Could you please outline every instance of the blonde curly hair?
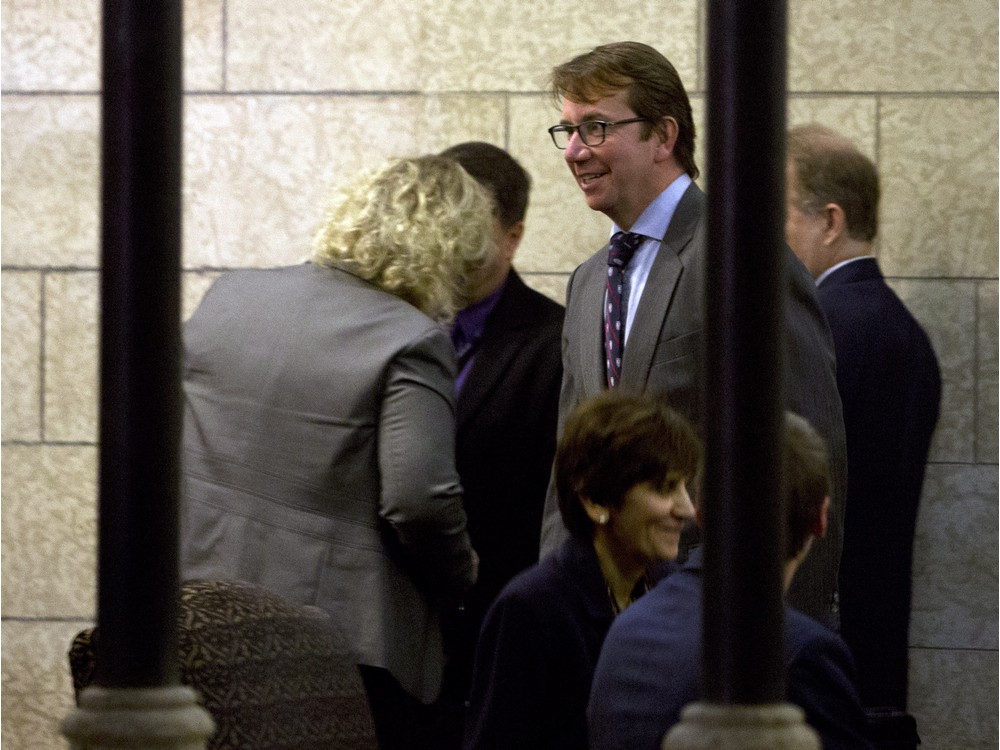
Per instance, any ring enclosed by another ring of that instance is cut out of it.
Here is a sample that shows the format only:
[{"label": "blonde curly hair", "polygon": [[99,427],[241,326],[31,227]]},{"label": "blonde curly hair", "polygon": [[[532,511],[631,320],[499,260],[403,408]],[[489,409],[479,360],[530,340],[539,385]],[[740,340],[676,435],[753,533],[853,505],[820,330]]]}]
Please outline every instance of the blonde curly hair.
[{"label": "blonde curly hair", "polygon": [[392,159],[339,190],[324,211],[322,224],[313,240],[313,261],[319,264],[342,268],[403,299],[437,321],[449,321],[467,302],[467,295],[476,275],[493,253],[492,200],[485,190],[453,159],[431,156]]}]

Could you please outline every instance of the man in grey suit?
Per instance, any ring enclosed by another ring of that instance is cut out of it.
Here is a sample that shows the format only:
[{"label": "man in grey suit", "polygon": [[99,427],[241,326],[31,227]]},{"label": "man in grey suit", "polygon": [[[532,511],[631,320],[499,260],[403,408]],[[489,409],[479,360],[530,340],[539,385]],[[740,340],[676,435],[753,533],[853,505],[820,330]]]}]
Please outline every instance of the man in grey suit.
[{"label": "man in grey suit", "polygon": [[[563,381],[560,399],[560,425],[578,402],[611,385],[659,394],[697,425],[704,424],[705,379],[703,373],[705,282],[705,195],[693,181],[699,174],[694,161],[695,135],[690,103],[677,72],[666,58],[645,44],[624,42],[600,46],[552,70],[552,93],[562,106],[561,123],[549,129],[589,207],[612,219],[612,242],[575,270],[568,284],[566,320],[563,333]],[[787,408],[808,418],[830,445],[833,491],[829,533],[804,565],[789,594],[790,604],[835,628],[837,579],[842,535],[846,463],[841,405],[836,386],[832,340],[808,273],[786,246],[788,287],[785,305],[786,338],[784,355]],[[550,485],[542,536],[543,553],[554,548],[565,532],[560,529],[554,490]],[[617,233],[628,233],[634,255],[622,261],[624,279],[619,285],[608,257],[618,257]],[[616,322],[608,318],[622,309],[623,329],[616,334]]]}]

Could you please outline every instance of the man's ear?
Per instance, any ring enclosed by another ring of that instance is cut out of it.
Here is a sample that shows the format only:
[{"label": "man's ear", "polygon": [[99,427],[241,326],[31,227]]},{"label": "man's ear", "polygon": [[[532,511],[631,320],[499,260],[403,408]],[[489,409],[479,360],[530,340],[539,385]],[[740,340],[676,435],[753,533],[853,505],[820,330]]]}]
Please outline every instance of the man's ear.
[{"label": "man's ear", "polygon": [[811,535],[818,539],[825,537],[828,529],[828,514],[831,501],[829,497],[825,497],[810,531]]},{"label": "man's ear", "polygon": [[523,237],[525,229],[525,222],[521,220],[508,227],[503,230],[505,239],[503,251],[508,262],[512,262],[517,249]]},{"label": "man's ear", "polygon": [[665,158],[672,154],[676,144],[679,133],[679,126],[675,118],[671,116],[663,116],[658,123],[654,123],[655,137],[659,138],[660,144],[660,155]]},{"label": "man's ear", "polygon": [[824,206],[822,214],[825,222],[824,227],[823,241],[825,246],[829,246],[833,244],[843,236],[846,232],[846,215],[842,207],[835,203],[829,203]]}]

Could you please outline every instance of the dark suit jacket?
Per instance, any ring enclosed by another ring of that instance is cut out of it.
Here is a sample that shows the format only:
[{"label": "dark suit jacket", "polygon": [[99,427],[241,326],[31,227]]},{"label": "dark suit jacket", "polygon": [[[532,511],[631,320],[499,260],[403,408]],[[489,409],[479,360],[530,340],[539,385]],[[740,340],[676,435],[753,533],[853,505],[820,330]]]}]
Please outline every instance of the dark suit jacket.
[{"label": "dark suit jacket", "polygon": [[[701,549],[696,549],[682,570],[667,577],[618,617],[609,631],[596,667],[588,709],[591,750],[658,750],[665,732],[679,721],[682,707],[701,698],[702,582]],[[853,681],[854,668],[848,648],[836,634],[805,615],[790,608],[785,612],[785,658],[788,701],[802,707],[807,722],[820,736],[824,750],[858,750],[870,747],[864,736],[864,718]]]},{"label": "dark suit jacket", "polygon": [[445,592],[458,596],[472,581],[472,561],[454,456],[454,350],[445,330],[411,305],[346,272],[310,263],[286,268],[232,272],[217,280],[185,327],[183,473],[181,568],[183,577],[244,580],[272,590],[290,601],[326,609],[358,663],[388,669],[406,690],[427,702],[439,691],[443,662],[437,598]]},{"label": "dark suit jacket", "polygon": [[465,750],[581,750],[587,747],[585,711],[593,671],[602,643],[614,616],[607,588],[591,543],[570,537],[558,550],[510,581],[487,616],[478,648],[465,742]]},{"label": "dark suit jacket", "polygon": [[[671,406],[701,426],[705,407],[704,330],[706,245],[705,232],[706,196],[695,183],[690,186],[681,198],[653,264],[625,347],[621,387],[662,395]],[[832,608],[837,582],[843,523],[843,498],[846,485],[846,456],[840,399],[837,391],[833,345],[827,323],[817,300],[814,283],[802,263],[785,247],[788,285],[785,312],[785,379],[787,408],[805,417],[827,441],[831,460],[833,492],[828,535],[813,546],[789,594],[793,605],[822,621],[834,623]],[[563,340],[564,377],[560,400],[560,426],[577,404],[605,389],[604,356],[602,350],[602,304],[606,274],[606,247],[576,269],[569,282]],[[557,508],[554,487],[550,484],[543,524],[542,553],[554,547],[565,534]]]},{"label": "dark suit jacket", "polygon": [[838,360],[838,385],[843,403],[849,465],[844,544],[841,571],[842,634],[855,653],[859,674],[859,683],[863,705],[905,708],[913,536],[929,447],[939,412],[941,384],[938,362],[925,332],[886,283],[875,259],[857,259],[833,272],[818,287],[818,296],[830,322]]},{"label": "dark suit jacket", "polygon": [[511,271],[504,289],[488,319],[471,368],[457,401],[457,466],[464,490],[464,501],[472,544],[480,557],[479,576],[473,589],[466,595],[464,613],[451,655],[466,684],[471,672],[473,651],[483,617],[502,588],[515,574],[537,562],[542,511],[554,453],[559,388],[562,374],[560,344],[564,307],[528,287],[516,272]]}]

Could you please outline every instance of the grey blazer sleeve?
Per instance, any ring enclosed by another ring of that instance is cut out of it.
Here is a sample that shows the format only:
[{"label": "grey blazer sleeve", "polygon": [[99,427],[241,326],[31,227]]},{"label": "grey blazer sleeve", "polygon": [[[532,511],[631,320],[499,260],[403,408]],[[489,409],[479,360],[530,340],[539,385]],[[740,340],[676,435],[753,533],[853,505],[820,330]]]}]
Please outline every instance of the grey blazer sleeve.
[{"label": "grey blazer sleeve", "polygon": [[786,337],[785,360],[787,408],[805,417],[826,441],[829,457],[831,488],[831,502],[828,531],[824,538],[817,540],[794,578],[788,593],[788,600],[793,606],[836,630],[838,623],[835,600],[843,539],[847,477],[848,468],[842,406],[836,383],[836,365],[832,337],[810,276],[798,259],[786,246],[785,250],[790,289],[786,304]]},{"label": "grey blazer sleeve", "polygon": [[378,513],[392,531],[391,546],[396,546],[406,560],[429,582],[436,582],[454,593],[460,593],[474,582],[475,572],[462,501],[462,491],[455,465],[455,420],[452,372],[446,364],[453,360],[452,345],[443,331],[435,329],[401,351],[388,365],[378,438],[382,490]]},{"label": "grey blazer sleeve", "polygon": [[[558,407],[557,440],[561,439],[563,426],[568,416],[576,406],[580,398],[577,384],[574,380],[576,368],[571,361],[567,331],[568,327],[575,324],[576,317],[571,311],[574,282],[579,272],[579,267],[571,275],[566,289],[567,311],[563,329],[561,346],[563,368]],[[569,537],[569,533],[564,524],[558,508],[558,503],[553,466],[546,494],[542,518],[539,557],[543,558],[560,547]]]}]

